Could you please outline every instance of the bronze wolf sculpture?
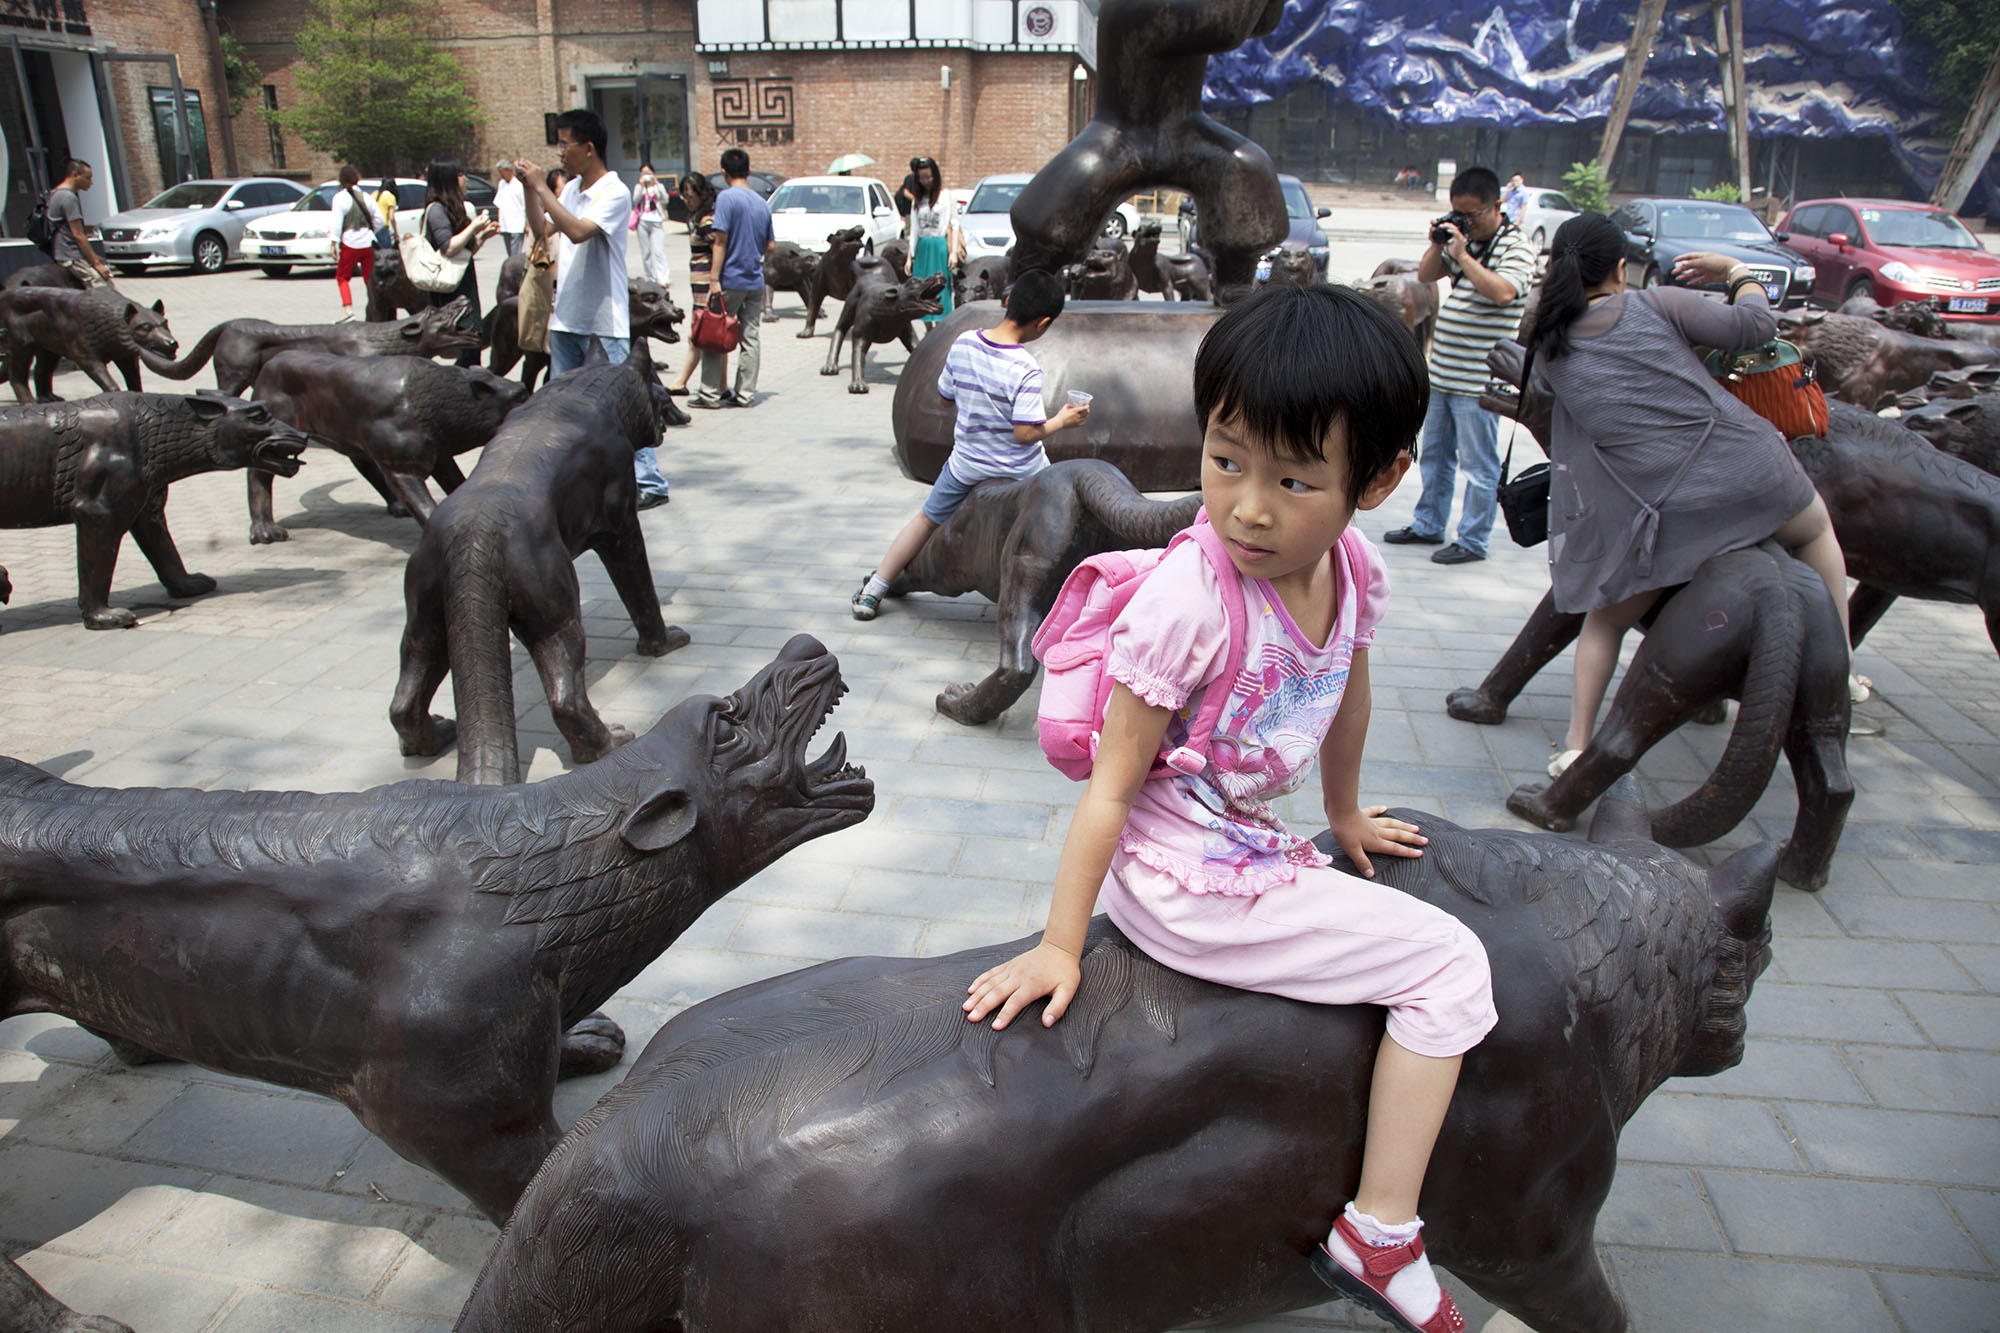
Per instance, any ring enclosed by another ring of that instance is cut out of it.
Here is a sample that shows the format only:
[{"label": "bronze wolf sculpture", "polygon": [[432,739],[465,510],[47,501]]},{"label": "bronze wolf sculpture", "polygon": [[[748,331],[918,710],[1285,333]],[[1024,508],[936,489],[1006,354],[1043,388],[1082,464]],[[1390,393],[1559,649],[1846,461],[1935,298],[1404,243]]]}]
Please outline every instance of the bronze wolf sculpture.
[{"label": "bronze wolf sculpture", "polygon": [[75,403],[0,408],[0,529],[75,525],[80,612],[87,629],[131,628],[138,623],[133,612],[107,604],[119,549],[128,530],[172,597],[195,597],[215,590],[215,580],[186,569],[166,524],[165,509],[170,484],[202,472],[254,467],[290,476],[299,472],[306,436],[276,418],[261,404],[246,404],[210,392],[195,396],[112,392]]},{"label": "bronze wolf sculpture", "polygon": [[[860,821],[873,806],[873,784],[846,763],[842,739],[813,762],[805,749],[844,689],[834,657],[802,635],[731,698],[690,697],[641,738],[599,762],[534,785],[487,789],[420,779],[352,793],[108,789],[74,786],[24,763],[0,757],[0,1017],[48,1011],[147,1052],[335,1098],[402,1156],[437,1173],[500,1222],[558,1136],[550,1102],[569,1048],[562,1035],[631,980],[723,894],[804,841]],[[582,1058],[603,1069],[602,1051],[587,1041]]]},{"label": "bronze wolf sculpture", "polygon": [[145,353],[144,365],[171,379],[188,380],[213,358],[216,383],[223,393],[239,394],[252,385],[266,360],[284,350],[297,349],[352,356],[411,355],[430,357],[452,355],[481,346],[479,324],[463,297],[397,322],[281,325],[254,318],[228,320],[210,329],[178,362]]},{"label": "bronze wolf sculpture", "polygon": [[163,302],[145,308],[109,287],[80,292],[56,287],[24,286],[0,292],[0,329],[11,385],[20,404],[54,401],[53,378],[59,359],[67,357],[103,392],[118,389],[107,368],[117,366],[129,392],[142,390],[141,361],[147,354],[171,357],[178,346],[165,319]]},{"label": "bronze wolf sculpture", "polygon": [[916,591],[954,596],[977,591],[999,607],[1000,664],[981,681],[947,686],[936,698],[937,711],[963,725],[982,725],[998,718],[1031,687],[1039,670],[1030,645],[1066,577],[1088,556],[1112,550],[1161,547],[1192,521],[1200,503],[1199,495],[1165,503],[1144,498],[1111,464],[1081,459],[1056,463],[1029,479],[980,481],[949,520],[928,539],[890,588],[892,597]]},{"label": "bronze wolf sculpture", "polygon": [[[659,444],[671,400],[654,376],[643,338],[622,365],[591,364],[557,378],[508,417],[466,482],[436,507],[405,573],[406,626],[401,645],[401,673],[389,713],[404,755],[437,754],[457,736],[459,781],[500,785],[518,781],[518,752],[509,631],[519,635],[541,673],[554,721],[578,763],[591,762],[632,737],[624,728],[607,726],[587,699],[585,637],[573,559],[586,550],[596,551],[638,630],[638,652],[656,657],[690,642],[684,630],[664,624],[636,508],[635,451]],[[447,670],[452,678],[457,724],[427,713]]]},{"label": "bronze wolf sculpture", "polygon": [[[972,977],[1022,948],[1018,942],[932,959],[851,958],[763,981],[697,1005],[662,1027],[625,1080],[579,1121],[538,1171],[461,1314],[460,1333],[516,1333],[575,1328],[728,1331],[976,1328],[1035,1333],[1083,1328],[1160,1329],[1241,1322],[1328,1299],[1306,1261],[1358,1179],[1369,1080],[1384,1021],[1379,1007],[1326,1008],[1194,981],[1157,966],[1101,921],[1094,929],[1074,1007],[1051,1029],[1025,1016],[1003,1032],[966,1022],[960,1007]],[[1378,859],[1378,875],[1458,916],[1482,938],[1491,958],[1499,1026],[1468,1055],[1420,1200],[1430,1255],[1476,1292],[1545,1333],[1620,1333],[1627,1321],[1591,1244],[1597,1213],[1612,1187],[1620,1128],[1667,1077],[1714,1074],[1741,1060],[1750,987],[1767,961],[1775,849],[1759,843],[1709,872],[1652,842],[1631,780],[1603,804],[1588,841],[1510,830],[1470,830],[1404,810],[1431,838],[1421,860]]]},{"label": "bronze wolf sculpture", "polygon": [[888,260],[878,257],[866,257],[856,262],[857,272],[852,289],[844,299],[826,361],[819,372],[825,377],[839,374],[838,362],[842,346],[851,338],[850,394],[869,393],[865,378],[865,358],[870,345],[899,340],[913,353],[916,346],[912,320],[942,312],[941,295],[949,278],[944,272],[918,278],[898,278]]}]

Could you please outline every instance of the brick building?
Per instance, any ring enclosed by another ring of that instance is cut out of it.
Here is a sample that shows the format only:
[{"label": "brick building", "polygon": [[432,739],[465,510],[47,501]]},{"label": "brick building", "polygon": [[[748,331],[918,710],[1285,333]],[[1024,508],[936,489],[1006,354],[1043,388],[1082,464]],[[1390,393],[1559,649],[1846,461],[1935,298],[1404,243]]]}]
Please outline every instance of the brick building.
[{"label": "brick building", "polygon": [[[468,165],[483,171],[503,153],[550,161],[545,115],[580,104],[599,110],[610,128],[609,161],[628,175],[644,160],[666,175],[694,163],[713,171],[723,147],[743,146],[758,168],[786,175],[817,174],[836,156],[857,151],[878,159],[876,173],[896,184],[913,154],[938,156],[952,185],[963,186],[992,171],[1036,169],[1087,119],[1095,60],[1095,0],[441,0],[435,9],[439,40],[463,65],[487,122],[466,150]],[[294,106],[295,34],[306,15],[297,0],[218,0],[221,21],[264,70],[264,104]],[[241,170],[324,179],[336,164],[292,137],[276,139],[252,112],[235,125]]]}]

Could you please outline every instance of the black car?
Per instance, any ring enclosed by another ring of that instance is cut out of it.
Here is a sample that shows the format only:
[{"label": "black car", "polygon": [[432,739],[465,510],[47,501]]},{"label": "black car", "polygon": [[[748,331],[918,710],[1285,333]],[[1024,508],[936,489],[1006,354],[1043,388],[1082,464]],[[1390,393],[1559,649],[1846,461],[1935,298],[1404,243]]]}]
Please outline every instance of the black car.
[{"label": "black car", "polygon": [[[1813,283],[1813,266],[1785,248],[1752,210],[1737,204],[1680,198],[1649,198],[1630,201],[1609,215],[1624,234],[1628,283],[1648,287],[1676,285],[1672,267],[1679,254],[1707,250],[1742,261],[1762,284],[1773,307],[1782,308],[1805,303]],[[1711,284],[1703,290],[1722,291],[1720,284]]]},{"label": "black car", "polygon": [[[782,175],[752,171],[746,182],[748,188],[766,200],[787,178]],[[673,188],[668,199],[667,215],[670,220],[684,224],[687,222],[686,207],[678,189]],[[727,179],[721,171],[709,173],[709,181],[718,192],[727,187]],[[677,186],[678,180],[667,182],[671,186]]]}]

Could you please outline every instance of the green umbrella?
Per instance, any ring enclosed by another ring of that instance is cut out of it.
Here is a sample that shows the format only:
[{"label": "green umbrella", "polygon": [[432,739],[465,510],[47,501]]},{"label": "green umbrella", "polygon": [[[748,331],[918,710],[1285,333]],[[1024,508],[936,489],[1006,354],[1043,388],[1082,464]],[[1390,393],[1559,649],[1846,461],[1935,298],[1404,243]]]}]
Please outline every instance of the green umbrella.
[{"label": "green umbrella", "polygon": [[828,174],[842,174],[863,166],[873,165],[876,161],[872,157],[859,153],[850,153],[837,158],[827,167]]}]

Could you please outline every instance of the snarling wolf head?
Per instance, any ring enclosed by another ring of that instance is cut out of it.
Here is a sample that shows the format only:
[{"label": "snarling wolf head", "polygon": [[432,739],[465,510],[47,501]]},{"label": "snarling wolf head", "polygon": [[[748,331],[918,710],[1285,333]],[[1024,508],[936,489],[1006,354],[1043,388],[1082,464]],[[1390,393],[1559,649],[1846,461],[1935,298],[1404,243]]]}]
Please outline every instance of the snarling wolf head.
[{"label": "snarling wolf head", "polygon": [[428,357],[452,356],[481,346],[482,334],[481,322],[474,316],[470,304],[462,295],[441,306],[426,309],[419,314],[400,321],[398,329],[402,345],[398,350],[406,354]]},{"label": "snarling wolf head", "polygon": [[205,389],[186,401],[197,420],[210,429],[209,456],[219,469],[247,467],[287,477],[296,476],[303,465],[302,455],[309,437],[272,416],[264,402],[244,400]]}]

